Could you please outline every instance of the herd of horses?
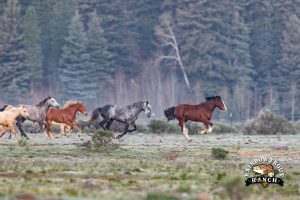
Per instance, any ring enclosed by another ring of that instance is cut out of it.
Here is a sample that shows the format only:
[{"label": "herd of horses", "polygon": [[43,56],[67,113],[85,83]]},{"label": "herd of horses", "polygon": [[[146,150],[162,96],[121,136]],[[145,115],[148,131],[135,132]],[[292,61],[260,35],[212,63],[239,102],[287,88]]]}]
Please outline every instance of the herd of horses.
[{"label": "herd of horses", "polygon": [[[20,139],[16,132],[14,125],[18,127],[22,137],[29,139],[23,128],[22,124],[27,120],[39,125],[39,129],[34,132],[45,132],[48,137],[52,139],[55,138],[52,133],[51,125],[54,123],[59,124],[61,129],[61,135],[66,126],[68,128],[67,135],[69,135],[75,126],[79,130],[77,134],[80,137],[83,131],[76,120],[77,114],[81,113],[87,116],[88,114],[88,110],[81,101],[67,101],[61,109],[58,102],[53,98],[49,96],[36,105],[20,105],[14,106],[6,104],[0,110],[0,138],[7,132],[12,133],[16,139]],[[192,141],[188,134],[188,130],[184,124],[188,121],[202,122],[206,129],[196,133],[203,134],[212,132],[212,125],[211,121],[212,114],[216,107],[223,111],[227,110],[225,103],[220,96],[206,97],[206,101],[196,105],[182,104],[164,110],[164,114],[168,121],[172,120],[176,118],[185,138],[189,141]],[[94,109],[90,118],[83,121],[96,121],[101,115],[102,119],[95,128],[101,128],[109,131],[114,120],[125,124],[124,131],[115,138],[119,139],[129,132],[134,132],[137,128],[135,122],[142,111],[150,118],[152,112],[151,107],[148,101],[140,101],[126,106],[108,105]],[[132,129],[128,128],[132,125]]]}]

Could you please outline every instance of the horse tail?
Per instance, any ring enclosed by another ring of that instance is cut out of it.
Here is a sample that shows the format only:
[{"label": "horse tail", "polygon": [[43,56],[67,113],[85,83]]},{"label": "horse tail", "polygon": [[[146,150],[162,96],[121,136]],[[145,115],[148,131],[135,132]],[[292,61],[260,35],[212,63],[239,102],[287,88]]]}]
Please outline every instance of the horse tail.
[{"label": "horse tail", "polygon": [[167,121],[169,121],[175,119],[174,110],[175,112],[175,107],[171,107],[169,108],[165,110],[164,109],[164,114],[167,119]]},{"label": "horse tail", "polygon": [[90,119],[84,120],[81,121],[88,122],[97,120],[99,116],[99,112],[101,111],[101,108],[97,108],[92,111],[92,115]]}]

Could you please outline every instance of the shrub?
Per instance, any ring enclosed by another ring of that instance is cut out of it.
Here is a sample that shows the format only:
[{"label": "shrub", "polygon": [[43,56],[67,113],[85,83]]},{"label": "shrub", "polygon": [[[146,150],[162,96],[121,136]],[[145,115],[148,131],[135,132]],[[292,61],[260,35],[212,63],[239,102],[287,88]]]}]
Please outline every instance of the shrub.
[{"label": "shrub", "polygon": [[140,124],[136,124],[137,128],[137,132],[141,133],[145,133],[148,132],[147,126],[146,128],[144,125]]},{"label": "shrub", "polygon": [[228,133],[236,133],[238,132],[236,128],[229,126],[231,125],[220,123],[216,124],[213,127],[213,133],[221,133],[219,134]]},{"label": "shrub", "polygon": [[111,142],[114,137],[112,132],[109,131],[99,130],[95,132],[94,133],[92,137],[92,141],[95,146],[103,147],[107,146]]},{"label": "shrub", "polygon": [[212,156],[217,159],[225,159],[227,156],[229,152],[227,150],[220,148],[212,148]]},{"label": "shrub", "polygon": [[149,127],[150,132],[157,133],[177,132],[178,130],[174,124],[171,124],[161,120],[151,120],[150,124],[148,124],[148,129]]},{"label": "shrub", "polygon": [[293,127],[295,131],[296,132],[300,132],[300,120],[297,121],[292,123]]},{"label": "shrub", "polygon": [[22,138],[23,139],[21,139],[18,141],[18,145],[21,147],[26,147],[28,145],[28,141],[27,140]]},{"label": "shrub", "polygon": [[289,122],[284,118],[280,116],[276,115],[269,110],[262,110],[257,117],[247,122],[245,126],[244,127],[244,132],[247,134],[275,134],[279,133],[284,134],[292,134],[296,133],[291,123]]}]

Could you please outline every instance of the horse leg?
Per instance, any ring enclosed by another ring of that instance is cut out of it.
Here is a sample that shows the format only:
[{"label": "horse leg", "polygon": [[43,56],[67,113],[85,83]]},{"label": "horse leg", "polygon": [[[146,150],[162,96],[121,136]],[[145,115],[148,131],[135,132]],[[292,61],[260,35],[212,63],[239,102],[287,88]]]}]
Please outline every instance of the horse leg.
[{"label": "horse leg", "polygon": [[66,128],[66,133],[67,131],[66,136],[70,136],[72,130],[71,126],[67,125]]},{"label": "horse leg", "polygon": [[24,137],[29,140],[29,138],[25,133],[22,127],[22,122],[26,121],[22,119],[21,121],[17,121],[16,124],[21,133],[21,136]]},{"label": "horse leg", "polygon": [[51,120],[47,119],[46,124],[47,124],[46,127],[46,133],[49,138],[54,139],[54,137],[51,132],[52,132],[51,125]]},{"label": "horse leg", "polygon": [[65,125],[63,124],[58,125],[60,126],[60,132],[61,136],[65,135],[64,128],[65,130]]},{"label": "horse leg", "polygon": [[128,132],[135,132],[133,131],[137,130],[137,128],[135,122],[133,122],[130,124],[134,127],[133,128],[132,130],[128,130]]},{"label": "horse leg", "polygon": [[109,130],[111,125],[112,125],[113,121],[113,119],[109,119],[109,120],[106,125],[105,127],[108,131]]},{"label": "horse leg", "polygon": [[[36,130],[36,127],[35,130],[36,131],[31,131],[31,133],[37,133],[45,131],[44,130],[44,122],[34,122],[34,124],[38,123],[39,129],[40,130]],[[35,127],[35,125],[33,126]]]},{"label": "horse leg", "polygon": [[8,123],[8,127],[10,131],[14,136],[18,141],[19,139],[19,137],[18,137],[14,128],[14,127],[13,123]]},{"label": "horse leg", "polygon": [[[5,134],[8,129],[8,127],[6,126],[2,126],[1,124],[0,128],[1,127],[0,137],[1,137]],[[11,133],[9,130],[9,135],[8,139],[11,139],[12,135],[11,137]]]},{"label": "horse leg", "polygon": [[121,138],[128,132],[129,124],[126,123],[125,127],[124,132],[116,137],[116,139],[120,139]]},{"label": "horse leg", "polygon": [[0,126],[1,128],[0,137],[2,137],[5,133],[7,130],[8,129],[4,126]]},{"label": "horse leg", "polygon": [[75,120],[73,123],[73,125],[80,131],[78,132],[77,133],[78,137],[81,137],[81,135],[83,132],[83,131],[80,126]]},{"label": "horse leg", "polygon": [[201,134],[205,134],[213,132],[212,131],[212,126],[213,124],[208,120],[204,122],[203,123],[206,129],[199,132]]},{"label": "horse leg", "polygon": [[185,125],[184,120],[179,120],[179,127],[180,125],[182,132],[183,130],[183,134],[189,143],[192,139],[189,137],[188,133],[188,130]]},{"label": "horse leg", "polygon": [[103,119],[100,123],[99,121],[98,127],[101,126],[103,130],[107,130],[106,129],[104,126],[110,119],[111,118],[107,118]]}]

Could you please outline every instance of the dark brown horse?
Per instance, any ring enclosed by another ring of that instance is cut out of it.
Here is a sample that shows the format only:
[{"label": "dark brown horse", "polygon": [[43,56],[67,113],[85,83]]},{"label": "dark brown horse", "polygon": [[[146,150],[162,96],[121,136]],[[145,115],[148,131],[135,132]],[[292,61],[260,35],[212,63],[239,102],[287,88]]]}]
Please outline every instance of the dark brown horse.
[{"label": "dark brown horse", "polygon": [[[59,123],[63,123],[69,125],[71,128],[72,131],[74,125],[76,127],[80,130],[81,133],[82,131],[79,125],[76,121],[76,115],[78,111],[83,114],[88,115],[88,112],[86,108],[81,101],[78,101],[71,104],[65,108],[60,109],[50,108],[47,112],[46,119],[47,129],[46,129],[48,137],[53,138],[54,138],[51,132],[51,122],[54,121]],[[78,131],[78,136],[80,136],[80,134]]]},{"label": "dark brown horse", "polygon": [[196,105],[180,104],[175,107],[167,108],[169,109],[164,110],[164,113],[168,120],[168,121],[176,118],[179,122],[179,125],[184,135],[188,141],[192,141],[191,140],[188,134],[188,130],[185,125],[185,124],[188,120],[198,122],[202,122],[204,125],[206,129],[202,131],[201,131],[197,133],[204,134],[212,132],[212,128],[213,124],[210,120],[211,120],[212,114],[215,108],[217,107],[222,110],[225,111],[227,110],[225,103],[223,101],[220,96],[215,96],[213,97],[209,97],[205,99],[208,101]]}]

